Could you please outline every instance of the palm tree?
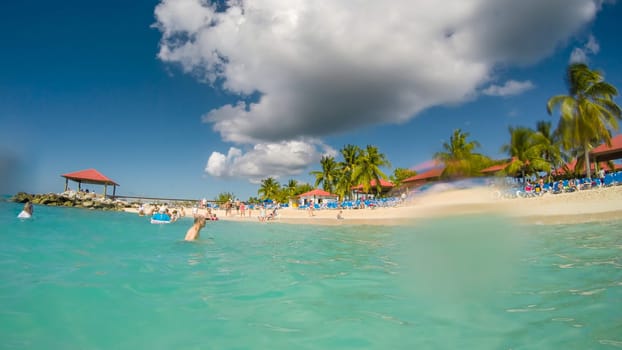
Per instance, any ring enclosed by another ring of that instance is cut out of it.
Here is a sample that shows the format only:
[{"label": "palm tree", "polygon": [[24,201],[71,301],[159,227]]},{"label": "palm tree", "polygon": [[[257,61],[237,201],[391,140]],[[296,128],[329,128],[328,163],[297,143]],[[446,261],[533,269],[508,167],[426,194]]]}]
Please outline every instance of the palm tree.
[{"label": "palm tree", "polygon": [[542,136],[535,139],[539,141],[542,149],[542,158],[551,164],[553,168],[557,168],[562,165],[562,156],[560,148],[561,144],[560,135],[558,132],[552,130],[552,126],[551,122],[545,121],[538,121],[536,125],[536,132]]},{"label": "palm tree", "polygon": [[338,172],[337,163],[334,157],[330,156],[323,156],[320,162],[322,167],[322,171],[312,171],[309,173],[315,177],[315,185],[316,187],[321,184],[324,190],[333,193],[334,186],[337,181]]},{"label": "palm tree", "polygon": [[394,169],[393,175],[389,176],[390,181],[397,187],[399,187],[402,183],[402,181],[410,177],[417,175],[416,171],[405,168],[399,168],[399,167]]},{"label": "palm tree", "polygon": [[236,197],[235,196],[233,193],[229,192],[221,192],[216,196],[215,201],[220,205],[222,205],[229,201],[234,201],[232,200]]},{"label": "palm tree", "polygon": [[261,197],[261,199],[269,199],[273,198],[278,194],[280,187],[279,183],[273,178],[269,177],[261,181],[261,185],[258,191],[258,193]]},{"label": "palm tree", "polygon": [[353,176],[354,169],[362,154],[360,147],[351,144],[347,144],[340,151],[343,161],[339,163],[339,174],[335,190],[342,200],[347,195],[349,196],[352,186],[354,185]]},{"label": "palm tree", "polygon": [[477,175],[481,167],[475,165],[481,162],[482,155],[472,152],[481,145],[476,141],[467,141],[469,133],[463,132],[459,129],[455,129],[448,143],[444,141],[443,146],[444,152],[437,152],[434,156],[435,159],[441,162],[446,166],[442,176],[449,177],[460,177]]},{"label": "palm tree", "polygon": [[369,192],[372,180],[375,180],[376,184],[376,192],[380,194],[381,190],[380,178],[385,179],[388,177],[380,170],[380,167],[385,166],[390,167],[390,163],[387,159],[385,155],[379,152],[377,146],[368,145],[362,153],[356,164],[352,174],[352,178],[354,183],[363,185],[363,192]]},{"label": "palm tree", "polygon": [[582,147],[587,176],[591,179],[589,159],[589,151],[593,143],[605,142],[607,145],[611,145],[611,129],[618,130],[618,120],[622,119],[622,112],[620,108],[612,99],[618,94],[616,87],[604,81],[603,73],[590,69],[585,63],[575,63],[568,66],[567,71],[567,83],[569,91],[569,95],[557,95],[550,98],[547,103],[547,111],[550,115],[555,108],[560,108],[560,120],[558,129],[561,134],[564,148]]},{"label": "palm tree", "polygon": [[286,192],[287,192],[289,197],[292,197],[296,195],[296,190],[298,186],[298,181],[294,179],[290,179],[285,187]]},{"label": "palm tree", "polygon": [[550,170],[550,164],[542,157],[543,153],[543,136],[529,128],[523,127],[514,128],[510,126],[509,131],[511,135],[511,139],[509,144],[503,145],[501,150],[514,159],[506,169],[506,174],[514,174],[520,171],[524,180],[526,172],[531,172],[537,170]]}]

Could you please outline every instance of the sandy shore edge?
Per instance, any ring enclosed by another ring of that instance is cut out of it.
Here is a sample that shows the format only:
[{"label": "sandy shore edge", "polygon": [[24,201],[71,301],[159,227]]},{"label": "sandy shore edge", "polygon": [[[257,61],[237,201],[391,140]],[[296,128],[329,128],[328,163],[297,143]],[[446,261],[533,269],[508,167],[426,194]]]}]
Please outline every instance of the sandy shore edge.
[{"label": "sandy shore edge", "polygon": [[[534,198],[495,199],[493,192],[490,188],[473,188],[452,190],[416,196],[413,200],[396,207],[369,209],[355,209],[343,210],[343,220],[337,220],[338,210],[315,210],[312,217],[308,211],[294,208],[282,208],[277,219],[268,223],[298,224],[311,225],[407,225],[416,223],[429,218],[462,215],[486,214],[506,216],[519,223],[542,224],[571,224],[617,220],[622,218],[622,186],[615,186],[554,195],[548,194]],[[235,215],[226,216],[224,210],[214,210],[220,220],[227,221],[252,222],[262,224],[258,219],[259,211],[255,210],[243,217]],[[186,216],[192,216],[192,208],[184,208]],[[127,212],[137,214],[137,209],[128,207]],[[199,214],[206,214],[206,209],[200,209]]]}]

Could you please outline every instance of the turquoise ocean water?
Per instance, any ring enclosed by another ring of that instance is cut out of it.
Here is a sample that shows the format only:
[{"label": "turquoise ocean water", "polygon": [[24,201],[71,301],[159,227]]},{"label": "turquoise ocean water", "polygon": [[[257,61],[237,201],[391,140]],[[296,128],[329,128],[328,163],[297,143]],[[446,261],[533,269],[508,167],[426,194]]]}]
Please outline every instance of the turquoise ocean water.
[{"label": "turquoise ocean water", "polygon": [[450,218],[407,227],[347,226],[305,226],[299,225],[220,222],[209,222],[198,243],[182,242],[191,219],[168,225],[150,225],[146,219],[132,214],[37,206],[33,220],[15,219],[22,205],[0,202],[0,349],[599,349],[622,348],[622,221],[573,225],[512,225],[504,219],[485,216]]}]

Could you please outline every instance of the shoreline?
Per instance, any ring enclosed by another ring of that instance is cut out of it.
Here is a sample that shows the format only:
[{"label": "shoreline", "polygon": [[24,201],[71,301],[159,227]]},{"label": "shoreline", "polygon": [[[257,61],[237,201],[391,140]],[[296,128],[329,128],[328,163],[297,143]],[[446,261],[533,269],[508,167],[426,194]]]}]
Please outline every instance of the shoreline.
[{"label": "shoreline", "polygon": [[[259,210],[253,210],[250,216],[239,217],[233,210],[233,216],[225,216],[225,211],[221,209],[213,210],[221,221],[252,222],[259,224],[272,223],[336,226],[341,225],[367,225],[390,226],[410,225],[428,219],[454,216],[491,214],[506,217],[518,223],[539,224],[573,224],[610,221],[622,218],[622,185],[560,194],[545,194],[539,197],[529,198],[495,199],[490,188],[475,188],[448,190],[441,192],[416,195],[413,200],[395,207],[356,209],[343,209],[343,220],[336,219],[339,209],[314,210],[311,217],[308,211],[295,208],[280,208],[277,220],[265,222],[258,221]],[[185,207],[186,218],[192,218],[192,208]],[[125,212],[137,214],[137,208],[126,208]],[[200,209],[199,214],[206,214],[206,209]]]}]

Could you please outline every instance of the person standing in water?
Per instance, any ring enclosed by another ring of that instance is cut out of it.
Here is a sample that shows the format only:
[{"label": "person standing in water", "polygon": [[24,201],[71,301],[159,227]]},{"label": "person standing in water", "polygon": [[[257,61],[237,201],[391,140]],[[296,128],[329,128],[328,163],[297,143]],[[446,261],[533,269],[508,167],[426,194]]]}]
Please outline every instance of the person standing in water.
[{"label": "person standing in water", "polygon": [[18,218],[31,218],[34,210],[32,203],[29,201],[25,203],[25,204],[22,211],[19,213]]},{"label": "person standing in water", "polygon": [[186,241],[193,241],[199,238],[200,236],[200,231],[206,224],[206,218],[202,215],[197,215],[194,219],[194,223],[192,227],[188,229],[185,238]]}]

